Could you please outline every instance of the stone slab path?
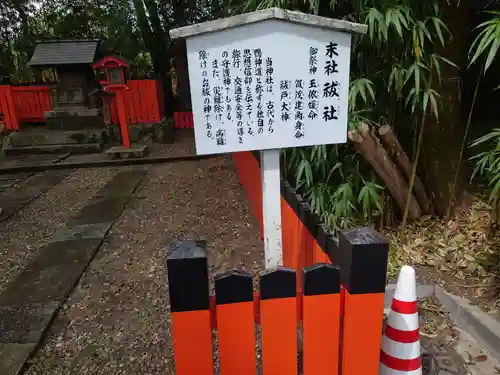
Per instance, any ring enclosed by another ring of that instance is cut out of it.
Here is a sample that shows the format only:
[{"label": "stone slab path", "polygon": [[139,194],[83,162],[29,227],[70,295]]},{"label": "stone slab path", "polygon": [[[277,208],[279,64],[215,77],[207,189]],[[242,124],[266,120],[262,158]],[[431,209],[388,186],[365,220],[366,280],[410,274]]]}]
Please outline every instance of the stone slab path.
[{"label": "stone slab path", "polygon": [[0,175],[0,187],[5,186],[7,190],[0,196],[0,208],[2,208],[0,215],[0,221],[6,220],[35,199],[46,192],[66,178],[73,170],[67,170],[47,171],[29,178],[29,174],[24,173],[19,176],[12,174],[4,175]]},{"label": "stone slab path", "polygon": [[[48,244],[42,248],[38,256],[8,285],[0,296],[0,375],[16,375],[21,371],[26,361],[36,348],[60,307],[66,299],[95,255],[110,228],[118,218],[147,172],[147,168],[137,168],[128,171],[120,172],[93,197],[83,209],[67,222],[66,226],[55,233]],[[40,175],[38,183],[18,196],[10,196],[17,204],[36,198],[35,193],[68,175],[69,171],[52,171]]]}]

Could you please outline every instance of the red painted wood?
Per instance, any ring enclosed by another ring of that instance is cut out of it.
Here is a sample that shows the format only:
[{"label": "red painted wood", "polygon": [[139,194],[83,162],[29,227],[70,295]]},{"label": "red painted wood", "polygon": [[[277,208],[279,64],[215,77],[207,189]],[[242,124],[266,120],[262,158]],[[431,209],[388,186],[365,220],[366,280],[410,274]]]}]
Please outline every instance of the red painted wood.
[{"label": "red painted wood", "polygon": [[[52,105],[48,86],[35,85],[37,86],[0,86],[0,109],[4,115],[5,121],[8,129],[14,130],[18,129],[20,122],[41,122],[45,121],[45,112],[52,110]],[[123,93],[123,102],[125,110],[125,119],[128,124],[145,123],[153,123],[161,121],[164,115],[163,100],[163,94],[160,83],[154,80],[130,80],[126,83],[131,89]],[[103,105],[108,107],[106,111],[108,114],[105,118],[105,124],[119,124],[119,119],[116,98],[115,96],[104,99]]]},{"label": "red painted wood", "polygon": [[17,112],[12,97],[12,91],[10,86],[0,86],[0,112],[3,113],[3,119],[8,130],[16,131],[19,127],[19,117],[17,116]]},{"label": "red painted wood", "polygon": [[50,99],[48,86],[14,86],[12,89],[12,96],[14,104],[20,120],[22,122],[45,122],[45,112],[52,109],[51,99]]},{"label": "red painted wood", "polygon": [[[128,124],[147,123],[153,123],[158,122],[163,118],[162,113],[163,94],[159,82],[152,80],[129,80],[126,84],[130,90],[124,92],[123,99],[126,113],[126,117]],[[110,121],[113,125],[119,123],[115,98],[111,98],[109,106]]]},{"label": "red painted wood", "polygon": [[123,99],[124,95],[125,89],[119,87],[116,91],[116,102],[118,109],[118,116],[120,123],[120,127],[122,135],[123,146],[126,148],[130,148],[130,140],[128,134],[128,128],[127,121],[126,112]]},{"label": "red painted wood", "polygon": [[194,128],[193,116],[192,112],[175,112],[174,115],[174,126],[179,129],[190,128],[190,129]]}]

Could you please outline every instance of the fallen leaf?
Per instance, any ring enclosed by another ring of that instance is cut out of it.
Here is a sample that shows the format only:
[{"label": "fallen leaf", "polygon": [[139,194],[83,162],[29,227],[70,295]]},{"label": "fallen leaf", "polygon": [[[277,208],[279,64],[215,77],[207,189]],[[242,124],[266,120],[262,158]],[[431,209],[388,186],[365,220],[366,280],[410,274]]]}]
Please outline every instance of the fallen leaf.
[{"label": "fallen leaf", "polygon": [[486,361],[488,358],[488,356],[486,354],[482,354],[475,357],[475,361],[480,362]]}]

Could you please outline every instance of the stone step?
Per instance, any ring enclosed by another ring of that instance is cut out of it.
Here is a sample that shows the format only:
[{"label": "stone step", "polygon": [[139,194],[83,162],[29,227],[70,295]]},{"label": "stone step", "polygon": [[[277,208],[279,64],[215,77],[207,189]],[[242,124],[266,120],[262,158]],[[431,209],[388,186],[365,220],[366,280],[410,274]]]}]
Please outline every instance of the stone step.
[{"label": "stone step", "polygon": [[101,129],[105,126],[104,122],[104,118],[102,115],[94,116],[69,116],[65,117],[61,116],[51,117],[46,118],[46,125],[48,129],[65,130],[94,129]]},{"label": "stone step", "polygon": [[102,152],[102,143],[83,143],[79,144],[69,144],[47,145],[34,146],[12,147],[8,147],[4,149],[5,154],[9,156],[28,154],[46,154],[51,153],[58,154],[69,153],[74,154],[97,153]]},{"label": "stone step", "polygon": [[101,129],[84,129],[86,130],[63,131],[53,130],[17,132],[11,133],[8,138],[8,143],[14,148],[18,147],[37,146],[59,145],[64,144],[74,144],[97,143],[103,142],[104,131]]}]

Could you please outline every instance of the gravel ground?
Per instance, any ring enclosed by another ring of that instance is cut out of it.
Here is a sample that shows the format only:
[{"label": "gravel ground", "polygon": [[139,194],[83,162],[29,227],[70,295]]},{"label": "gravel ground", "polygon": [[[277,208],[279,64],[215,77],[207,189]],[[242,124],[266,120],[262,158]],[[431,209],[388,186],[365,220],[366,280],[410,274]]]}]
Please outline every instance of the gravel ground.
[{"label": "gravel ground", "polygon": [[[109,168],[96,168],[94,169],[81,169],[73,172],[67,178],[47,192],[39,197],[19,211],[9,219],[0,223],[0,294],[4,289],[9,281],[20,273],[27,263],[35,257],[42,246],[48,243],[51,236],[56,230],[62,227],[69,218],[80,210],[84,205],[103,185],[109,181],[116,172]],[[29,183],[29,179],[21,183]]]},{"label": "gravel ground", "polygon": [[253,270],[261,267],[263,246],[259,236],[257,223],[251,214],[244,192],[237,179],[234,168],[229,158],[222,157],[214,159],[152,166],[135,195],[111,230],[97,256],[56,318],[45,341],[31,362],[27,375],[112,374],[142,375],[173,374],[174,366],[172,357],[169,324],[166,259],[166,246],[172,237],[180,239],[207,239],[211,276],[237,266]]}]

